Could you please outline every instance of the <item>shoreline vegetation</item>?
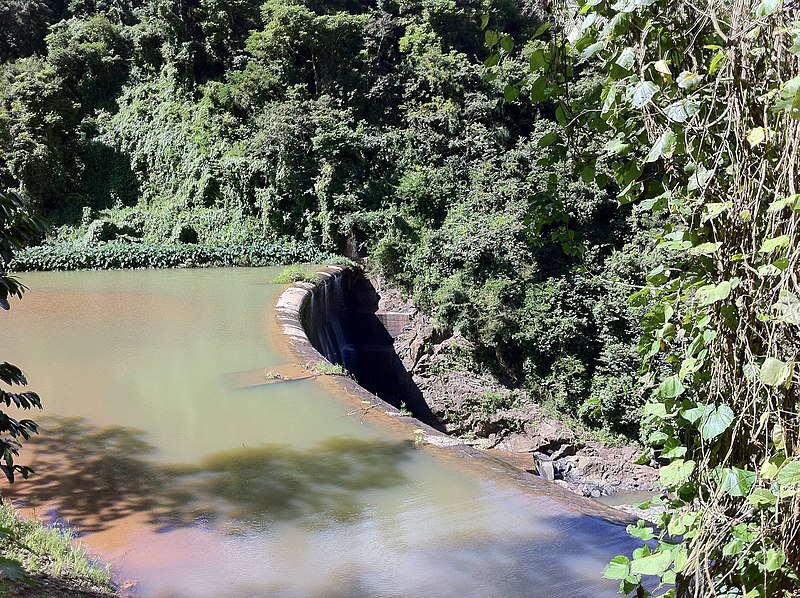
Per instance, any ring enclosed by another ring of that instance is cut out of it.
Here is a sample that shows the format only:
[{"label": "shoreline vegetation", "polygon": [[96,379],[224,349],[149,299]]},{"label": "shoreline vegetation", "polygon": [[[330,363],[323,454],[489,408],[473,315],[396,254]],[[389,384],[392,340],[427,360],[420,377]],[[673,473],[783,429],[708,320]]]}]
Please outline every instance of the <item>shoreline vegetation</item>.
[{"label": "shoreline vegetation", "polygon": [[29,247],[19,251],[9,265],[12,272],[142,268],[229,267],[256,267],[281,265],[295,263],[350,263],[347,259],[319,249],[308,243],[289,240],[281,242],[259,241],[225,245],[136,243],[120,241],[110,241],[88,246],[79,242],[67,242],[58,244]]},{"label": "shoreline vegetation", "polygon": [[112,581],[109,566],[103,566],[88,556],[70,529],[45,524],[39,521],[20,517],[10,504],[0,504],[0,568],[3,574],[0,578],[0,598],[22,597],[29,598],[48,598],[75,597],[96,598],[119,596]]}]

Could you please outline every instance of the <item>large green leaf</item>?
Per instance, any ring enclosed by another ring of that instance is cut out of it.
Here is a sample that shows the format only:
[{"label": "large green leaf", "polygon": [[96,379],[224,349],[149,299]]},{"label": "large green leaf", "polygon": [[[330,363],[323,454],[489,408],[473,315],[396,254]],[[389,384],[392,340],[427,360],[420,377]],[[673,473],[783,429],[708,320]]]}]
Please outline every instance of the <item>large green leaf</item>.
[{"label": "large green leaf", "polygon": [[677,146],[677,137],[673,131],[668,129],[661,134],[652,147],[645,160],[646,163],[654,162],[663,156],[668,157],[672,156]]},{"label": "large green leaf", "polygon": [[774,238],[766,239],[762,242],[760,250],[761,253],[770,253],[778,249],[787,248],[789,244],[790,240],[789,235],[782,235]]},{"label": "large green leaf", "polygon": [[766,138],[766,130],[762,127],[757,127],[750,130],[747,136],[747,140],[751,147],[753,147],[762,143],[763,143]]},{"label": "large green leaf", "polygon": [[640,81],[634,88],[631,94],[630,99],[631,105],[635,108],[642,108],[651,102],[652,99],[659,89],[657,85],[650,81]]},{"label": "large green leaf", "polygon": [[579,57],[579,61],[585,61],[604,48],[606,44],[605,41],[599,41],[590,45],[584,49],[581,53]]},{"label": "large green leaf", "polygon": [[664,379],[659,386],[658,391],[659,396],[666,398],[676,398],[685,392],[685,388],[678,376],[674,375]]},{"label": "large green leaf", "polygon": [[541,69],[546,66],[547,61],[543,49],[539,48],[531,52],[529,59],[529,63],[531,70],[536,71]]},{"label": "large green leaf", "polygon": [[713,202],[705,204],[702,219],[703,223],[714,219],[729,210],[732,206],[732,202]]},{"label": "large green leaf", "polygon": [[643,410],[645,414],[653,415],[660,418],[664,418],[667,414],[666,407],[663,403],[659,402],[649,402],[644,405]]},{"label": "large green leaf", "polygon": [[728,298],[732,289],[732,281],[725,280],[715,285],[706,285],[700,288],[697,293],[701,306],[709,305]]},{"label": "large green leaf", "polygon": [[520,90],[517,86],[511,85],[507,85],[504,89],[504,96],[507,102],[511,103],[515,101],[520,94]]},{"label": "large green leaf", "polygon": [[786,559],[786,556],[784,552],[778,549],[771,548],[767,550],[765,557],[765,563],[764,563],[766,571],[771,572],[776,571],[782,567]]},{"label": "large green leaf", "polygon": [[630,561],[627,557],[619,555],[613,558],[606,567],[603,572],[603,577],[610,579],[625,579],[630,573]]},{"label": "large green leaf", "polygon": [[760,471],[761,477],[767,480],[774,479],[784,462],[784,458],[780,456],[773,456],[773,457],[763,462]]},{"label": "large green leaf", "polygon": [[697,103],[687,98],[673,103],[666,107],[665,112],[668,119],[676,123],[683,123],[689,120],[699,111],[700,105]]},{"label": "large green leaf", "polygon": [[767,357],[762,365],[760,369],[760,379],[762,383],[768,386],[778,386],[782,384],[788,379],[790,372],[789,365],[781,360],[771,357]]},{"label": "large green leaf", "polygon": [[619,66],[629,71],[632,70],[633,65],[635,60],[635,52],[634,48],[630,47],[625,47],[620,53],[615,62]]},{"label": "large green leaf", "polygon": [[772,492],[764,488],[757,488],[749,495],[747,499],[750,504],[757,507],[775,505],[777,498]]},{"label": "large green leaf", "polygon": [[789,196],[778,199],[772,202],[766,211],[769,213],[780,211],[788,207],[796,211],[800,211],[800,194],[794,194]]},{"label": "large green leaf", "polygon": [[551,145],[557,141],[559,137],[555,133],[551,132],[547,132],[538,140],[537,145],[539,147],[546,147]]},{"label": "large green leaf", "polygon": [[745,496],[756,481],[756,473],[738,468],[723,468],[720,473],[720,487],[722,491],[727,493],[732,496]]},{"label": "large green leaf", "polygon": [[668,551],[662,551],[648,556],[636,559],[631,562],[631,573],[645,575],[660,575],[668,569],[672,561],[672,554]]},{"label": "large green leaf", "polygon": [[676,486],[680,485],[690,477],[694,470],[696,465],[694,461],[686,461],[678,459],[659,469],[660,480],[663,485],[668,486]]},{"label": "large green leaf", "polygon": [[754,9],[755,16],[760,17],[768,16],[775,13],[782,2],[782,0],[762,0]]},{"label": "large green leaf", "polygon": [[693,247],[689,250],[689,255],[712,255],[717,252],[720,248],[722,244],[721,242],[705,242],[707,243],[702,243]]},{"label": "large green leaf", "polygon": [[702,82],[703,76],[697,73],[689,71],[684,71],[679,74],[676,80],[679,88],[686,90],[693,90]]},{"label": "large green leaf", "polygon": [[698,404],[687,408],[680,411],[681,416],[691,423],[695,423],[701,419],[705,412],[705,405],[701,404]]},{"label": "large green leaf", "polygon": [[783,465],[777,473],[776,480],[781,486],[786,486],[800,484],[800,460],[794,459]]},{"label": "large green leaf", "polygon": [[622,155],[627,153],[630,149],[631,145],[623,134],[618,134],[607,142],[603,147],[603,149],[611,153]]},{"label": "large green leaf", "polygon": [[734,419],[734,414],[730,407],[723,404],[719,406],[712,405],[708,406],[704,420],[701,426],[701,435],[704,440],[710,440],[722,434],[730,426]]},{"label": "large green leaf", "polygon": [[778,300],[772,307],[778,314],[776,319],[782,322],[795,325],[800,325],[800,300],[795,294],[788,291],[781,291]]},{"label": "large green leaf", "polygon": [[646,542],[650,540],[654,537],[654,528],[647,525],[645,521],[639,520],[636,525],[628,525],[626,528],[626,532],[630,535]]}]

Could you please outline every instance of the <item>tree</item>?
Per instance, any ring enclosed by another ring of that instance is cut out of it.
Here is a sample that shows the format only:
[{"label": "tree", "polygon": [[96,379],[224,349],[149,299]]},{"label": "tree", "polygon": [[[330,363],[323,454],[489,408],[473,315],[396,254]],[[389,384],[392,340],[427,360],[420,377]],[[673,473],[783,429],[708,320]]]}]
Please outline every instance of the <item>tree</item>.
[{"label": "tree", "polygon": [[42,0],[5,0],[0,5],[0,62],[5,62],[17,58],[43,53],[45,49],[44,38],[53,19],[51,8]]},{"label": "tree", "polygon": [[[10,309],[9,297],[21,298],[26,288],[19,280],[7,273],[7,266],[16,251],[38,240],[42,228],[42,221],[30,215],[21,196],[14,192],[0,193],[0,284],[0,305],[5,311]],[[0,410],[0,468],[10,483],[13,483],[17,473],[26,478],[33,470],[29,467],[17,464],[15,460],[21,447],[20,438],[27,440],[33,434],[37,433],[37,424],[29,419],[14,419],[5,412]],[[20,392],[0,387],[0,403],[22,409],[42,408],[40,398],[36,393],[28,391]],[[0,381],[10,387],[27,385],[27,380],[20,368],[3,361],[0,365]]]}]

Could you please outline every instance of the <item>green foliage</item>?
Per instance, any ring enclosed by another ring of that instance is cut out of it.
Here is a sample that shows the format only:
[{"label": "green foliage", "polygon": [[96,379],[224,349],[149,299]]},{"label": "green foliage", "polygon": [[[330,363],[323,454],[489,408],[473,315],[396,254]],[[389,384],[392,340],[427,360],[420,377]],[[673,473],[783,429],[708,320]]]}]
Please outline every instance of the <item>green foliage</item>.
[{"label": "green foliage", "polygon": [[[527,387],[535,398],[590,426],[637,436],[636,408],[645,400],[636,382],[634,349],[640,308],[626,305],[627,284],[643,284],[652,259],[654,217],[616,205],[613,160],[600,159],[576,172],[577,162],[559,142],[563,110],[518,99],[508,104],[529,64],[543,59],[537,54],[504,61],[502,71],[488,78],[480,7],[428,0],[377,4],[352,0],[269,0],[203,0],[190,6],[170,0],[73,0],[66,9],[54,11],[36,57],[8,56],[0,86],[0,183],[21,190],[59,227],[49,233],[46,245],[18,256],[17,269],[156,267],[317,261],[333,252],[364,257],[432,314],[443,332],[461,332],[476,350],[464,358],[469,367],[495,373],[510,385]],[[504,1],[492,16],[492,23],[516,35],[534,34],[542,23],[524,8]],[[594,71],[571,78],[570,94],[576,99],[595,92],[601,81]],[[602,134],[574,139],[588,150],[598,150],[608,140]],[[515,51],[511,37],[502,34],[494,41],[508,57]],[[297,250],[280,250],[286,238],[295,239]]]},{"label": "green foliage", "polygon": [[[798,592],[797,493],[794,472],[798,452],[797,379],[794,374],[800,342],[788,305],[797,292],[797,279],[789,274],[797,260],[795,193],[800,124],[797,41],[799,9],[780,2],[763,2],[754,7],[721,0],[701,4],[653,1],[645,2],[585,2],[565,21],[566,37],[533,39],[524,50],[531,61],[522,85],[535,101],[550,100],[563,130],[550,136],[544,145],[579,154],[578,164],[590,179],[597,161],[607,160],[619,186],[619,202],[638,202],[641,209],[665,215],[659,246],[666,258],[647,274],[647,287],[631,296],[631,303],[645,309],[641,347],[646,369],[642,385],[651,392],[641,428],[653,455],[669,462],[661,468],[661,480],[670,490],[657,541],[634,551],[633,558],[615,557],[605,575],[620,580],[620,592],[647,595],[642,576],[660,577],[659,596],[789,596]],[[569,83],[587,65],[603,70],[605,81],[580,99],[569,93]],[[486,39],[496,50],[493,68],[503,74],[512,49],[493,31]],[[610,139],[600,151],[584,145],[566,147],[589,130]]]},{"label": "green foliage", "polygon": [[51,576],[85,580],[97,587],[112,589],[112,581],[108,570],[94,563],[76,543],[76,539],[70,530],[53,527],[47,527],[36,521],[19,519],[11,506],[0,504],[0,565],[0,576],[13,582],[25,581],[29,574],[43,573]]},{"label": "green foliage", "polygon": [[[10,309],[9,297],[21,299],[26,287],[20,283],[18,279],[8,274],[8,266],[20,249],[37,238],[42,228],[42,223],[30,215],[24,201],[17,193],[0,193],[0,305],[5,311]],[[22,444],[18,439],[29,439],[31,435],[37,433],[37,424],[29,419],[16,419],[10,416],[4,411],[0,411],[0,468],[9,482],[13,483],[17,472],[26,479],[33,469],[15,462]],[[42,409],[41,400],[37,394],[29,391],[20,392],[0,387],[0,402],[9,407],[26,410],[34,408]],[[27,379],[20,369],[10,363],[4,362],[0,364],[0,382],[9,387],[22,386],[27,385]]]},{"label": "green foliage", "polygon": [[300,281],[307,282],[314,282],[316,279],[316,275],[303,266],[297,265],[292,265],[285,268],[277,277],[273,278],[272,282],[278,284],[287,284]]},{"label": "green foliage", "polygon": [[[15,277],[8,275],[8,264],[20,248],[36,240],[42,228],[42,222],[30,215],[24,201],[17,193],[0,193],[0,305],[5,311],[10,309],[9,297],[21,299],[26,288]],[[29,419],[15,419],[5,411],[0,411],[0,469],[11,484],[18,473],[26,479],[33,469],[15,462],[22,445],[20,439],[26,440],[38,431],[37,423]],[[43,408],[38,394],[30,391],[18,392],[13,387],[27,385],[27,378],[19,368],[3,361],[0,365],[0,382],[9,388],[0,387],[0,402],[8,408],[22,409]],[[18,560],[0,555],[0,574],[13,579],[24,579],[24,571]],[[13,533],[0,521],[0,541],[8,539]]]},{"label": "green foliage", "polygon": [[522,432],[523,422],[520,418],[504,412],[522,407],[522,400],[516,393],[505,391],[487,391],[480,394],[466,397],[447,411],[444,415],[444,419],[455,432],[470,436],[487,437],[494,433],[506,434],[514,432]]},{"label": "green foliage", "polygon": [[243,267],[272,265],[298,262],[311,263],[338,263],[342,258],[322,251],[312,245],[294,242],[277,243],[263,242],[244,245],[213,246],[197,245],[154,245],[113,241],[93,246],[78,244],[47,245],[28,248],[19,252],[10,264],[14,271],[143,268],[170,268],[212,266],[239,266]]},{"label": "green foliage", "polygon": [[349,376],[349,375],[346,369],[341,364],[332,364],[328,362],[319,362],[311,366],[314,372],[319,375]]},{"label": "green foliage", "polygon": [[0,31],[4,32],[0,39],[0,63],[42,52],[44,48],[44,38],[47,32],[48,26],[52,23],[54,16],[50,6],[44,0],[10,0],[0,4]]}]

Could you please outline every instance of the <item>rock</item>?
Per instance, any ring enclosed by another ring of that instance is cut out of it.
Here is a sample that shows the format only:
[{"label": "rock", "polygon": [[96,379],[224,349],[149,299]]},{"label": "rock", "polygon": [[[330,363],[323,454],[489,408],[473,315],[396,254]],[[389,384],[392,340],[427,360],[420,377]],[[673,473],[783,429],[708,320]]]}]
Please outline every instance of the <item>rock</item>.
[{"label": "rock", "polygon": [[513,433],[496,444],[496,448],[510,452],[519,453],[529,453],[538,449],[539,447],[535,441],[527,435],[519,433]]},{"label": "rock", "polygon": [[565,443],[559,447],[556,451],[552,453],[551,458],[554,461],[569,456],[573,456],[577,453],[579,449],[577,445],[568,443]]},{"label": "rock", "polygon": [[469,341],[458,334],[445,338],[438,337],[430,318],[390,289],[383,289],[378,281],[375,286],[381,296],[379,308],[390,311],[409,311],[409,323],[394,340],[395,349],[430,409],[440,419],[448,433],[461,437],[463,442],[484,449],[498,449],[516,454],[509,462],[519,459],[519,453],[532,453],[536,471],[544,478],[565,486],[576,493],[595,498],[614,493],[658,489],[658,469],[634,464],[640,449],[634,445],[607,447],[598,442],[583,442],[563,423],[544,414],[523,390],[506,388],[493,377],[464,370],[460,355],[474,350]]}]

